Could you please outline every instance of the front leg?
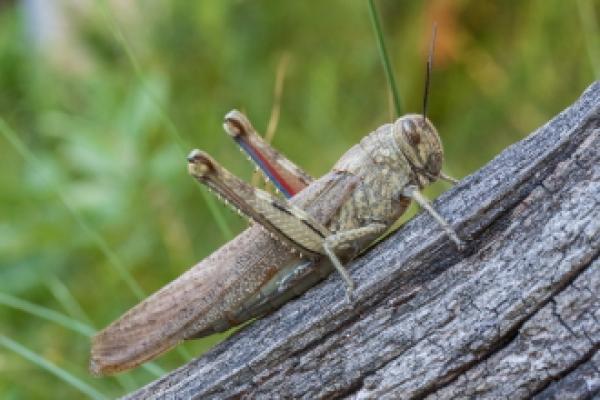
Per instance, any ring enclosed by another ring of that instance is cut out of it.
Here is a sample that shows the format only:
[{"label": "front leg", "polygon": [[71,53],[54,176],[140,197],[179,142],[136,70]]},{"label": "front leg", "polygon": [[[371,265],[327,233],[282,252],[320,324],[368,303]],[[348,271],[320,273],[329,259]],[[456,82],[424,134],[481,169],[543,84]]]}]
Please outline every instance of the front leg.
[{"label": "front leg", "polygon": [[246,116],[237,110],[232,110],[225,116],[224,129],[250,158],[262,172],[286,198],[290,198],[312,182],[312,177],[278,151],[269,145],[256,131]]},{"label": "front leg", "polygon": [[403,189],[402,194],[403,195],[410,198],[414,200],[437,221],[452,241],[454,242],[459,250],[463,250],[465,246],[464,242],[460,239],[454,230],[443,217],[436,212],[429,202],[429,200],[421,194],[419,190],[414,186],[408,186]]}]

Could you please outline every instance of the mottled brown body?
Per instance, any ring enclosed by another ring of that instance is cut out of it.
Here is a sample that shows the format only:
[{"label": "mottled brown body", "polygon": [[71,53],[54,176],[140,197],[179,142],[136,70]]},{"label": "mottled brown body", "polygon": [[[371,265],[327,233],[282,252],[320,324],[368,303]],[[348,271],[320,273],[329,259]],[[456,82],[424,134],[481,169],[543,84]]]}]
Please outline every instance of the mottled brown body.
[{"label": "mottled brown body", "polygon": [[[359,178],[360,183],[355,189],[349,199],[342,205],[329,225],[330,231],[335,232],[346,231],[376,222],[383,223],[388,227],[395,222],[405,210],[408,203],[401,189],[409,185],[425,186],[429,181],[424,180],[421,185],[418,173],[412,169],[409,161],[403,151],[414,151],[410,149],[403,149],[402,144],[397,142],[404,136],[403,122],[400,118],[395,124],[386,124],[362,139],[359,143],[346,152],[334,166],[333,170],[348,173]],[[427,144],[428,149],[433,149],[437,152],[441,152],[441,145],[439,139]],[[434,128],[428,121],[423,120],[421,116],[407,116],[406,118],[416,118],[423,121],[424,126]],[[431,135],[437,138],[437,133],[433,130]],[[439,170],[433,173],[437,176]]]},{"label": "mottled brown body", "polygon": [[[131,310],[94,337],[90,369],[96,374],[108,374],[134,367],[169,349],[184,339],[202,336],[237,324],[262,313],[281,300],[291,297],[297,287],[272,281],[283,271],[292,271],[299,266],[307,266],[308,275],[300,279],[302,290],[330,271],[332,264],[341,273],[351,292],[353,285],[342,264],[354,257],[390,227],[405,210],[411,198],[415,199],[433,215],[457,244],[462,244],[452,230],[419,193],[419,189],[439,178],[443,153],[438,134],[430,122],[420,115],[410,115],[379,128],[345,153],[329,173],[309,185],[288,202],[252,188],[229,173],[205,153],[195,151],[188,157],[190,174],[229,201],[236,209],[257,223],[184,274]],[[231,112],[226,118],[226,130],[235,137],[253,129],[247,119],[238,112]],[[311,178],[298,174],[301,169],[287,161],[277,165],[301,183]],[[274,149],[266,158],[275,165],[282,159]],[[285,286],[277,295],[275,289],[279,284]],[[313,261],[302,260],[299,252]]]}]

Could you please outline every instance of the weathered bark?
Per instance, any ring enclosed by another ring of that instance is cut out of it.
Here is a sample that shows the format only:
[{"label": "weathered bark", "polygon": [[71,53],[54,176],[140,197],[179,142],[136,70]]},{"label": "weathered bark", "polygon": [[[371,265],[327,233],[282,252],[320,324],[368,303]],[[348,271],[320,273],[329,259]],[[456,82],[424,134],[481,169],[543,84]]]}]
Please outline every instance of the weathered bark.
[{"label": "weathered bark", "polygon": [[586,398],[600,395],[600,159],[600,82],[594,83],[577,102],[527,138],[503,151],[498,157],[439,198],[434,206],[449,220],[463,238],[469,238],[468,249],[460,254],[428,215],[421,214],[350,266],[355,281],[359,283],[353,308],[344,301],[344,287],[337,273],[269,316],[252,324],[203,356],[130,395],[130,399],[153,398],[375,398],[561,398]]}]

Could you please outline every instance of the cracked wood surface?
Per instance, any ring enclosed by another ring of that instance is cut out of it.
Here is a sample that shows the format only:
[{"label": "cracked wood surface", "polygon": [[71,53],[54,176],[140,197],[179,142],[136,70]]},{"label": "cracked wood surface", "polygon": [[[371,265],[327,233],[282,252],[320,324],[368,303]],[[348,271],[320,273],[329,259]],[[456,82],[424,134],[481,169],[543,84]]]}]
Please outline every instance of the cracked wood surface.
[{"label": "cracked wood surface", "polygon": [[354,307],[344,302],[344,286],[337,273],[274,313],[252,324],[204,355],[128,396],[132,399],[161,398],[343,398],[368,399],[426,398],[435,399],[460,398],[587,398],[600,396],[600,207],[600,82],[595,83],[570,107],[523,140],[507,148],[499,156],[438,199],[434,205],[465,238],[469,238],[468,250],[460,254],[428,215],[421,214],[349,266],[357,286]]}]

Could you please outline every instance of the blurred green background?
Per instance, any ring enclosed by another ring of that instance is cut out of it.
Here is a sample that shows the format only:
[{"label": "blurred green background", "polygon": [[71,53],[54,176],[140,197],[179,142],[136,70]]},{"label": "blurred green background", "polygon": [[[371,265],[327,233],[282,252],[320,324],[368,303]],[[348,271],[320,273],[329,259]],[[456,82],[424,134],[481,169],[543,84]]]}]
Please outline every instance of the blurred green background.
[{"label": "blurred green background", "polygon": [[[210,197],[187,175],[185,155],[193,147],[203,148],[244,179],[251,179],[253,169],[221,129],[222,116],[233,107],[245,110],[260,132],[278,125],[273,144],[315,176],[325,173],[342,153],[364,135],[393,117],[391,98],[370,19],[367,1],[158,1],[33,0],[0,2],[0,399],[114,397],[129,392],[206,350],[218,337],[186,344],[148,366],[114,378],[92,378],[88,373],[89,336],[243,230],[246,223]],[[377,0],[377,7],[405,112],[421,112],[426,53],[433,21],[439,25],[429,111],[443,139],[446,151],[445,172],[460,178],[472,173],[508,145],[519,140],[574,101],[600,73],[599,1],[585,0],[490,1],[444,0],[426,2]],[[432,198],[449,187],[439,182],[427,192]]]}]

